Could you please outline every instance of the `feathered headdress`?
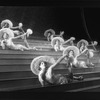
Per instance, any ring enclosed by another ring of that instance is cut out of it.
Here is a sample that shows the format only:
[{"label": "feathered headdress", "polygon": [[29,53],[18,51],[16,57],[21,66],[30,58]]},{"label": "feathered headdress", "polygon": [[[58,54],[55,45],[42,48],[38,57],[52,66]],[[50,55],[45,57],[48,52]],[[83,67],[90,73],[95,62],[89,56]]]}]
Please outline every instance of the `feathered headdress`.
[{"label": "feathered headdress", "polygon": [[6,23],[7,24],[8,24],[9,29],[10,28],[13,27],[13,24],[10,20],[6,19],[7,20],[3,20],[1,23],[1,27],[4,27]]},{"label": "feathered headdress", "polygon": [[57,40],[60,44],[64,43],[64,39],[60,37],[54,37],[51,42],[51,44],[53,47],[56,43]]},{"label": "feathered headdress", "polygon": [[74,57],[77,57],[80,53],[79,54],[79,49],[75,46],[68,46],[68,48],[67,46],[63,52],[63,55],[67,54],[68,57],[70,51],[73,51],[74,55]]},{"label": "feathered headdress", "polygon": [[14,37],[14,33],[12,32],[13,31],[8,28],[4,28],[0,30],[0,40],[4,39],[3,38],[3,36],[5,33],[8,34],[8,38],[13,37]]},{"label": "feathered headdress", "polygon": [[49,29],[44,32],[44,36],[47,37],[50,32],[50,35],[55,35],[55,31],[53,29]]},{"label": "feathered headdress", "polygon": [[89,43],[87,43],[89,42],[83,39],[81,40],[77,43],[77,47],[80,48],[82,44],[83,42],[85,46],[88,46]]},{"label": "feathered headdress", "polygon": [[55,63],[55,59],[53,57],[49,56],[39,56],[35,58],[34,58],[31,63],[30,66],[32,72],[36,75],[40,74],[39,73],[39,71],[40,67],[39,67],[41,62],[45,62],[48,63],[48,66],[45,67],[51,67],[49,66]]}]

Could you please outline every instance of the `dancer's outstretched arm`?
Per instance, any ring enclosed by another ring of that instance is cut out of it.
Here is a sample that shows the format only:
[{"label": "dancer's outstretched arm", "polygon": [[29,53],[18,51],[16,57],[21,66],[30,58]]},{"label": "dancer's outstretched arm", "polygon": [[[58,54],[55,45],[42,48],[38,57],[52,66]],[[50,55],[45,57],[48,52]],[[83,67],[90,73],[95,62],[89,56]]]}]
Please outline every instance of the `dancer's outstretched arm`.
[{"label": "dancer's outstretched arm", "polygon": [[58,65],[65,57],[68,57],[65,55],[62,56],[56,61],[57,62],[50,66],[54,66],[53,67]]},{"label": "dancer's outstretched arm", "polygon": [[87,46],[93,46],[94,44],[94,46],[98,44],[97,40],[96,42],[95,40],[93,44],[93,42]]},{"label": "dancer's outstretched arm", "polygon": [[87,51],[89,50],[87,49],[86,49],[82,51],[77,57],[81,56],[83,54]]},{"label": "dancer's outstretched arm", "polygon": [[22,28],[23,24],[21,23],[19,23],[19,26],[13,27],[10,28],[12,29],[18,29]]},{"label": "dancer's outstretched arm", "polygon": [[64,31],[60,32],[60,35],[58,36],[63,36],[64,35]]},{"label": "dancer's outstretched arm", "polygon": [[24,33],[24,34],[14,37],[11,39],[16,39],[24,36],[28,33]]},{"label": "dancer's outstretched arm", "polygon": [[55,63],[48,68],[46,75],[47,81],[49,79],[50,80],[51,79],[53,74],[52,69],[60,63],[66,56],[66,55],[62,56],[55,62],[57,63]]},{"label": "dancer's outstretched arm", "polygon": [[13,32],[13,33],[19,35],[19,33],[22,33],[17,30],[14,31]]},{"label": "dancer's outstretched arm", "polygon": [[62,45],[63,45],[71,41],[76,40],[74,39],[76,38],[72,37],[71,38],[65,41]]}]

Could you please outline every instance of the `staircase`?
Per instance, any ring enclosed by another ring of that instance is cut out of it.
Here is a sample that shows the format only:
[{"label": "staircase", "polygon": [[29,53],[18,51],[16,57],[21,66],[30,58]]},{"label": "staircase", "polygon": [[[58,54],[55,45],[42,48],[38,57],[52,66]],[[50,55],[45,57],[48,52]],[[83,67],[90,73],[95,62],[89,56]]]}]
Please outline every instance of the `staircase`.
[{"label": "staircase", "polygon": [[[70,84],[67,84],[58,86],[42,87],[41,86],[36,75],[33,74],[30,69],[30,64],[32,60],[33,59],[38,56],[43,55],[47,55],[52,56],[57,60],[62,54],[62,52],[55,52],[50,45],[50,43],[46,41],[41,41],[33,40],[28,42],[31,44],[29,45],[34,46],[40,46],[44,49],[42,51],[38,51],[32,50],[28,51],[24,51],[6,50],[2,50],[0,46],[0,91],[18,92],[19,90],[20,92],[27,91],[37,91],[41,92],[46,91],[56,91],[73,92],[88,91],[92,91],[96,89],[98,89],[99,92],[100,90],[99,91],[100,85],[100,68],[99,59],[100,54],[96,52],[94,58],[91,59],[93,63],[95,63],[96,66],[93,68],[73,68],[73,73],[77,75],[83,75],[85,79],[83,80],[85,81],[80,81],[78,82],[76,81]],[[66,75],[67,75],[68,70],[67,69],[65,66],[66,65],[64,61],[62,61],[59,66],[58,65],[55,69],[55,73],[60,73]],[[86,57],[84,56],[83,56],[78,59],[86,61]],[[15,43],[19,43],[23,44],[24,43],[20,40],[17,42],[16,40]]]}]

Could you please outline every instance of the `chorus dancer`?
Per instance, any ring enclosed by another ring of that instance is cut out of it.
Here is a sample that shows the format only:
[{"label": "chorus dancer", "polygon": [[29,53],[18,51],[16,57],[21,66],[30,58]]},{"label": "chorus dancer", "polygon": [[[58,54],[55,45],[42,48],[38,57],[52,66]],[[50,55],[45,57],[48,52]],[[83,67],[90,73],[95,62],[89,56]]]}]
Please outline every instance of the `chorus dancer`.
[{"label": "chorus dancer", "polygon": [[30,66],[30,68],[33,74],[37,75],[40,83],[43,87],[44,85],[45,87],[46,83],[44,78],[46,77],[44,77],[47,70],[51,65],[55,63],[55,59],[53,57],[49,56],[39,56],[35,58],[34,58],[31,63]]},{"label": "chorus dancer", "polygon": [[68,60],[68,64],[70,62],[74,68],[88,68],[88,67],[85,62],[86,61],[79,61],[78,58],[79,57],[84,53],[80,53],[78,48],[75,46],[69,46],[66,48],[65,49],[63,52],[63,55],[67,54],[69,59]]},{"label": "chorus dancer", "polygon": [[32,50],[34,48],[29,48],[23,45],[19,44],[15,44],[14,45],[13,40],[16,39],[20,38],[26,35],[30,36],[28,35],[32,34],[32,30],[31,29],[27,29],[27,32],[22,35],[21,35],[14,37],[9,37],[9,36],[6,32],[3,36],[4,40],[1,41],[1,45],[4,50],[6,45],[9,49],[20,50],[22,51],[27,50]]},{"label": "chorus dancer", "polygon": [[[23,37],[22,38],[24,41],[26,47],[29,48],[31,47],[29,45],[26,38],[29,37],[29,34],[27,34],[25,35],[24,33],[25,33],[25,32],[22,27],[24,25],[21,23],[19,23],[19,26],[16,26],[14,27],[12,22],[8,19],[4,20],[1,22],[1,24],[2,29],[0,30],[5,32],[3,33],[9,33],[9,35],[12,34],[10,35],[14,34],[15,35],[16,34],[17,35],[21,35],[24,34],[24,35]],[[29,31],[27,32],[32,34],[33,33],[31,29],[26,30]],[[20,30],[20,31],[19,32],[19,30]],[[35,47],[34,48],[35,50]],[[14,37],[14,36],[13,36],[13,37]]]},{"label": "chorus dancer", "polygon": [[[69,47],[68,43],[70,43],[70,45],[75,45],[73,44],[73,40],[76,40],[74,39],[76,38],[72,37],[69,39],[65,41],[64,40],[63,38],[59,37],[54,37],[51,42],[51,46],[53,47],[55,51],[63,51],[68,45]],[[66,44],[67,44],[67,45],[66,46]],[[65,47],[64,48],[64,46],[65,46]]]},{"label": "chorus dancer", "polygon": [[[21,23],[19,23],[19,26],[15,26],[14,28],[12,21],[11,23],[11,20],[7,19],[6,19],[1,22],[1,26],[2,30],[4,28],[9,28],[14,34],[19,35],[20,33],[21,30],[22,32],[22,28],[23,24]],[[20,30],[20,31],[19,32],[19,30]]]},{"label": "chorus dancer", "polygon": [[87,64],[90,65],[94,66],[94,64],[89,60],[94,57],[94,53],[96,51],[92,49],[88,49],[88,46],[93,46],[94,44],[94,46],[98,44],[97,41],[93,41],[95,42],[91,44],[87,43],[89,42],[87,41],[83,39],[81,40],[77,43],[77,47],[79,48],[80,53],[84,53],[87,57]]},{"label": "chorus dancer", "polygon": [[44,36],[46,37],[48,41],[51,41],[53,38],[55,34],[55,31],[53,29],[49,29],[44,32]]},{"label": "chorus dancer", "polygon": [[[13,27],[14,29],[13,24],[10,20],[6,19],[7,20],[3,20],[1,23],[0,36],[0,44],[3,45],[5,44],[1,44],[1,41],[4,40],[3,36],[5,33],[8,34],[8,37],[14,37],[16,33],[18,36],[20,32],[21,33],[19,30],[12,30]],[[21,28],[22,27],[21,22],[18,27]],[[17,27],[16,26],[16,28],[17,28]],[[2,41],[2,43],[3,43],[3,42]]]},{"label": "chorus dancer", "polygon": [[54,72],[54,68],[58,66],[61,61],[65,58],[68,59],[67,56],[67,54],[66,54],[62,56],[56,61],[51,57],[48,58],[47,56],[41,56],[43,57],[40,56],[33,59],[31,63],[31,71],[36,75],[38,75],[38,78],[42,86],[49,85],[57,85],[64,84],[68,83],[70,78],[72,79],[71,75],[73,75],[73,78],[77,80],[81,80],[84,78],[80,76],[78,77],[75,76],[75,74],[74,76],[70,70],[69,71],[69,77],[68,78],[65,76],[61,74],[55,74]]},{"label": "chorus dancer", "polygon": [[63,50],[62,43],[64,43],[64,39],[60,37],[54,37],[51,41],[51,45],[57,53],[57,51],[62,51]]},{"label": "chorus dancer", "polygon": [[[77,76],[73,75],[72,70],[73,63],[72,62],[74,61],[68,59],[71,59],[72,55],[72,52],[70,52],[69,56],[67,52],[66,54],[66,51],[64,51],[63,56],[60,57],[56,62],[57,63],[55,63],[48,68],[45,77],[46,75],[46,79],[49,83],[56,84],[64,84],[72,82],[72,81],[69,80],[83,80],[83,76]],[[54,72],[54,68],[58,66],[62,60],[66,60],[66,68],[68,65],[68,72],[69,70],[68,77],[65,76],[60,74],[55,74]],[[74,56],[76,56],[78,52],[73,53],[76,55]],[[69,47],[68,50],[69,52]],[[75,52],[75,47],[74,50]]]}]

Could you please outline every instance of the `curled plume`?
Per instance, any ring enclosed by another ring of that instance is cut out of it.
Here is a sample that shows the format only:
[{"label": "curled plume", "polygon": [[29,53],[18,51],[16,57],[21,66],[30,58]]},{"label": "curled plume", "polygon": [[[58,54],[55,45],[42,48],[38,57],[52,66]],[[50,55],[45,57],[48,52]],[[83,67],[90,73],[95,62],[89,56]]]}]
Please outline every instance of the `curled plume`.
[{"label": "curled plume", "polygon": [[24,25],[21,23],[19,23],[19,27],[22,27]]},{"label": "curled plume", "polygon": [[30,66],[32,72],[36,75],[38,75],[40,70],[39,71],[40,67],[40,63],[42,62],[44,62],[48,63],[49,66],[45,66],[48,67],[53,64],[55,63],[55,59],[53,57],[49,56],[39,56],[35,58],[34,58],[31,63]]},{"label": "curled plume", "polygon": [[68,56],[70,51],[73,51],[74,53],[74,57],[76,57],[80,54],[79,49],[75,46],[68,46],[68,48],[67,46],[63,52],[63,55],[67,54],[66,55]]},{"label": "curled plume", "polygon": [[60,37],[55,37],[51,40],[51,44],[53,47],[56,43],[57,40],[58,42],[59,40],[60,44],[64,43],[64,39]]},{"label": "curled plume", "polygon": [[55,31],[53,29],[49,29],[45,31],[44,34],[45,37],[48,37],[49,33],[51,35],[49,36],[54,35],[55,35]]},{"label": "curled plume", "polygon": [[27,32],[28,34],[32,34],[33,32],[31,29],[27,29]]},{"label": "curled plume", "polygon": [[1,23],[1,27],[3,28],[7,23],[8,25],[8,27],[11,28],[13,27],[13,23],[8,19],[5,20],[4,19]]}]

